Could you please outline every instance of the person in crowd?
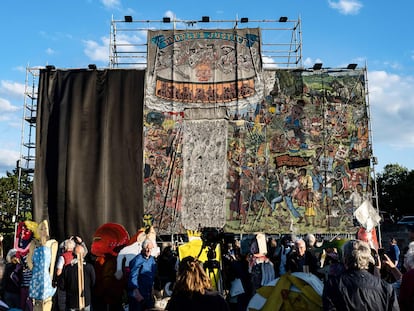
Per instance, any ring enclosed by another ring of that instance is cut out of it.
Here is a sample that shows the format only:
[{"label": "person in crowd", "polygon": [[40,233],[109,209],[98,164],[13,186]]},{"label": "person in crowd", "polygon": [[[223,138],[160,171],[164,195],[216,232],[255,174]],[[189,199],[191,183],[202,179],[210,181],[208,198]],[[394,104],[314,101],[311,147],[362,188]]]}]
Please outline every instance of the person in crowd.
[{"label": "person in crowd", "polygon": [[[245,311],[251,298],[255,293],[255,291],[249,270],[249,263],[246,258],[246,257],[241,254],[240,244],[238,240],[234,240],[233,243],[228,244],[227,251],[223,251],[222,275],[224,282],[224,288],[228,289],[227,301],[231,311]],[[237,280],[238,278],[241,283],[241,287],[237,285],[240,285]]]},{"label": "person in crowd", "polygon": [[[411,224],[407,225],[408,234],[407,239],[408,237],[408,245],[403,248],[401,254],[400,253],[401,258],[400,263],[403,263],[405,256],[409,250],[409,246],[411,242],[414,242],[414,224]],[[406,271],[404,264],[401,264],[400,267],[401,272],[403,273],[407,272]]]},{"label": "person in crowd", "polygon": [[398,267],[394,264],[394,261],[389,258],[387,254],[383,253],[385,254],[380,255],[381,265],[381,278],[383,279],[389,283],[394,287],[396,291],[397,297],[399,297],[400,286],[401,284],[402,274]]},{"label": "person in crowd", "polygon": [[25,310],[33,310],[33,305],[32,300],[29,296],[29,290],[30,284],[32,277],[32,271],[29,267],[28,260],[29,262],[29,254],[30,248],[37,232],[37,228],[38,224],[33,221],[27,220],[23,222],[19,222],[14,243],[14,247],[19,255],[21,267],[20,292],[20,309]]},{"label": "person in crowd", "polygon": [[128,279],[128,291],[129,311],[141,311],[153,308],[155,303],[152,293],[155,278],[157,270],[157,265],[155,257],[151,255],[151,252],[154,247],[154,242],[149,239],[145,239],[142,244],[142,251],[132,259],[129,264],[130,273]]},{"label": "person in crowd", "polygon": [[314,234],[313,234],[310,233],[306,235],[304,239],[308,250],[311,252],[315,255],[315,250],[316,238]]},{"label": "person in crowd", "polygon": [[171,245],[167,245],[169,246],[164,247],[159,257],[157,257],[157,270],[156,281],[154,287],[159,291],[163,290],[167,283],[174,283],[176,276],[176,268],[178,259]]},{"label": "person in crowd", "polygon": [[289,254],[292,250],[293,243],[292,240],[292,236],[290,235],[286,235],[281,238],[281,249],[279,253],[280,258],[279,261],[280,262],[279,267],[279,276],[280,276],[284,275],[287,271],[286,266],[287,259]]},{"label": "person in crowd", "polygon": [[345,271],[337,277],[330,277],[325,281],[322,297],[324,310],[395,310],[399,310],[399,306],[396,293],[392,285],[368,272],[369,262],[373,263],[374,260],[371,254],[371,248],[366,242],[358,240],[350,240],[343,245],[343,260]]},{"label": "person in crowd", "polygon": [[179,265],[177,278],[172,295],[166,307],[166,310],[171,311],[191,311],[195,310],[200,311],[208,311],[212,310],[217,311],[230,311],[229,305],[224,298],[219,292],[212,290],[212,284],[210,279],[199,261],[195,257],[189,256],[182,259]]},{"label": "person in crowd", "polygon": [[[65,266],[63,274],[65,295],[66,301],[66,311],[75,311],[80,310],[87,311],[91,311],[91,303],[92,289],[96,282],[95,271],[93,265],[83,260],[85,256],[85,249],[81,244],[77,244],[74,249],[74,254],[75,258],[71,260],[70,264]],[[83,275],[83,283],[79,278],[80,270]],[[79,264],[83,264],[80,268]]]},{"label": "person in crowd", "polygon": [[406,272],[403,274],[400,287],[399,298],[400,309],[403,311],[413,310],[414,304],[414,242],[409,242],[408,250],[404,257],[404,265]]},{"label": "person in crowd", "polygon": [[387,252],[388,257],[392,260],[397,267],[399,267],[399,263],[400,251],[399,247],[398,247],[396,238],[393,237],[390,239],[389,248]]},{"label": "person in crowd", "polygon": [[63,242],[64,252],[58,257],[56,265],[56,271],[55,276],[56,274],[57,288],[57,302],[59,311],[65,311],[66,306],[65,299],[66,295],[64,290],[63,282],[63,278],[61,277],[64,267],[70,264],[74,258],[74,251],[76,244],[73,239],[68,239]]},{"label": "person in crowd", "polygon": [[309,272],[315,274],[317,273],[318,266],[318,262],[317,258],[313,255],[311,251],[308,250],[305,241],[302,239],[297,239],[295,242],[295,246],[292,252],[288,255],[286,263],[286,270],[290,272]]},{"label": "person in crowd", "polygon": [[[369,263],[368,270],[369,272],[375,276],[381,278],[381,264],[380,255],[379,255],[377,250],[376,249],[371,247],[371,255],[374,260],[374,261]],[[366,242],[368,241],[363,241]]]},{"label": "person in crowd", "polygon": [[281,247],[275,238],[272,237],[268,239],[268,243],[267,247],[268,251],[266,255],[273,264],[275,275],[277,278],[279,275],[280,259],[280,255]]},{"label": "person in crowd", "polygon": [[6,256],[6,263],[4,272],[1,284],[2,294],[5,303],[11,308],[20,308],[20,279],[21,269],[20,260],[17,254],[16,249],[10,249]]},{"label": "person in crowd", "polygon": [[328,245],[322,252],[320,259],[321,270],[318,270],[319,272],[324,274],[324,276],[323,276],[325,280],[331,276],[335,276],[339,275],[343,272],[344,268],[343,269],[343,264],[340,259],[340,255],[337,248],[331,245]]},{"label": "person in crowd", "polygon": [[96,279],[96,283],[93,290],[92,299],[92,309],[96,311],[98,310],[113,311],[124,311],[123,304],[125,302],[124,295],[127,288],[127,279],[121,275],[119,280],[115,274],[117,271],[117,257],[121,249],[127,245],[129,239],[129,235],[125,228],[121,225],[116,223],[105,223],[97,228],[93,235],[91,246],[90,258],[87,259],[94,265]]}]

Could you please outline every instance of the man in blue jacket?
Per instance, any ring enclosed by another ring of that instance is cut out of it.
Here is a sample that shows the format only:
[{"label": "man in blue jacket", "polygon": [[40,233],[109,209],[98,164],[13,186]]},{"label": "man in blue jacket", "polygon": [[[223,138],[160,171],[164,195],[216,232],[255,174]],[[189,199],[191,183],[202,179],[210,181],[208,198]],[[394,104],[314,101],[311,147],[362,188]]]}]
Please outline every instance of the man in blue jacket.
[{"label": "man in blue jacket", "polygon": [[153,241],[147,239],[142,242],[142,249],[140,253],[131,260],[129,264],[130,272],[128,280],[128,289],[129,311],[141,311],[153,308],[154,306],[154,301],[152,291],[157,268],[156,262],[155,258],[151,255],[151,251],[154,247]]}]

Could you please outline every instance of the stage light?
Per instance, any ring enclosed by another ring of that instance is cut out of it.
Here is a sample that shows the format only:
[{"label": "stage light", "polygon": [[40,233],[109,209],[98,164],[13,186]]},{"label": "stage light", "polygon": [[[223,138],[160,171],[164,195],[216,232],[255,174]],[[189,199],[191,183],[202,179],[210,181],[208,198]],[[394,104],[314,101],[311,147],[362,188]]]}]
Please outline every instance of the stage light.
[{"label": "stage light", "polygon": [[124,16],[124,21],[129,23],[132,22],[133,22],[133,20],[132,16]]},{"label": "stage light", "polygon": [[46,68],[48,70],[54,70],[55,68],[55,66],[53,65],[47,65]]},{"label": "stage light", "polygon": [[163,23],[170,23],[171,22],[171,18],[169,17],[163,17]]},{"label": "stage light", "polygon": [[320,70],[321,69],[323,64],[321,63],[315,63],[313,67],[313,70]]},{"label": "stage light", "polygon": [[348,64],[347,69],[355,70],[357,66],[357,64],[351,63],[353,64]]},{"label": "stage light", "polygon": [[208,16],[202,16],[202,18],[201,22],[206,22],[206,23],[210,22],[210,17]]},{"label": "stage light", "polygon": [[249,19],[246,17],[242,17],[240,21],[242,23],[248,23]]},{"label": "stage light", "polygon": [[288,18],[289,17],[283,16],[279,18],[279,22],[287,22]]},{"label": "stage light", "polygon": [[94,64],[89,64],[88,67],[88,69],[92,70],[96,70],[97,68],[98,67]]}]

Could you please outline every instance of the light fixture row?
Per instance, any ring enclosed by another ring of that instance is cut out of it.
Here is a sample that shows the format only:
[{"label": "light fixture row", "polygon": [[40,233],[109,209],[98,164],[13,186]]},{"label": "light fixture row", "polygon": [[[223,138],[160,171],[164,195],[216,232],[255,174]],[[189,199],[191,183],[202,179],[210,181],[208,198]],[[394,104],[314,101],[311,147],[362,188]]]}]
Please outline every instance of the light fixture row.
[{"label": "light fixture row", "polygon": [[[133,22],[133,17],[129,15],[125,16],[124,17],[124,22],[130,23]],[[206,23],[210,22],[210,17],[208,16],[202,16],[201,20],[198,22],[202,22]],[[279,22],[283,23],[288,21],[288,17],[284,16],[282,16],[279,18]],[[162,22],[165,23],[169,23],[171,22],[171,18],[169,17],[163,17]],[[241,23],[247,23],[249,22],[249,18],[246,17],[242,17],[240,20]]]}]

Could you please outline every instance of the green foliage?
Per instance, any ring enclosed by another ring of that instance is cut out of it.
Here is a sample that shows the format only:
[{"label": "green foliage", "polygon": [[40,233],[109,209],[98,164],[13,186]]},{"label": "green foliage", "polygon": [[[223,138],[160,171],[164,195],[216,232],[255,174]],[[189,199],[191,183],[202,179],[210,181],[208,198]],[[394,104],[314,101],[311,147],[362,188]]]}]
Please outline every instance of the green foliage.
[{"label": "green foliage", "polygon": [[[14,234],[15,224],[14,220],[19,221],[33,218],[32,217],[32,182],[29,176],[23,172],[22,172],[20,180],[20,187],[19,184],[19,172],[16,168],[13,172],[6,172],[6,177],[0,177],[0,219],[1,229],[0,233],[6,238]],[[18,215],[15,214],[18,206]],[[20,204],[16,204],[18,200]]]},{"label": "green foliage", "polygon": [[406,168],[397,164],[389,164],[384,167],[383,173],[377,175],[377,179],[378,195],[380,210],[386,211],[396,216],[399,218],[404,215],[414,215],[414,208],[413,204],[414,198],[414,171],[410,171]]}]

